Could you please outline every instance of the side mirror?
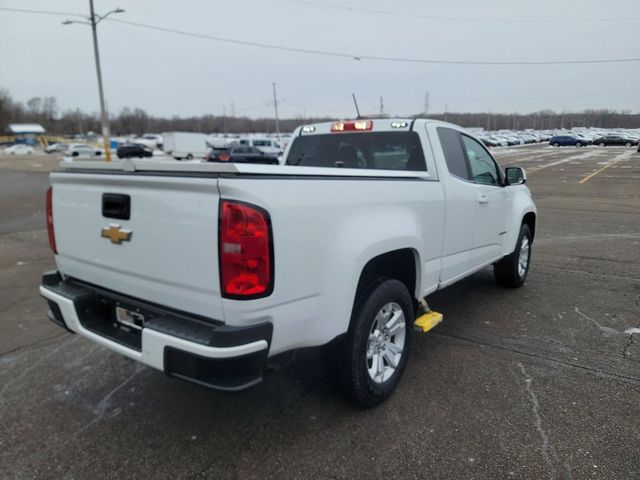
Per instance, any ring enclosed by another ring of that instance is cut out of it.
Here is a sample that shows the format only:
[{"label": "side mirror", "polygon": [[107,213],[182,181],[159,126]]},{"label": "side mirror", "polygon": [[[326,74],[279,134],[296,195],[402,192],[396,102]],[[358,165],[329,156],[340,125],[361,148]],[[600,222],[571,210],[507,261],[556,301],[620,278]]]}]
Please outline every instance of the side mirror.
[{"label": "side mirror", "polygon": [[526,173],[524,169],[520,167],[508,167],[505,169],[506,181],[506,185],[520,185],[526,183],[527,178]]}]

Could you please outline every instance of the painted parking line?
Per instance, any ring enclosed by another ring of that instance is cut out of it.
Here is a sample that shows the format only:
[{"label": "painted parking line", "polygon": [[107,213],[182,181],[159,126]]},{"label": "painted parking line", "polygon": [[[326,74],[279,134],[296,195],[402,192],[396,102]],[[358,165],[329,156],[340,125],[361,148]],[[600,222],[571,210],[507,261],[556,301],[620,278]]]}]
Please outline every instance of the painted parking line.
[{"label": "painted parking line", "polygon": [[588,175],[578,182],[579,184],[583,184],[600,173],[614,165],[629,158],[633,152],[627,151],[615,157],[611,162],[592,173]]},{"label": "painted parking line", "polygon": [[559,152],[557,150],[542,152],[536,155],[529,155],[521,157],[507,159],[505,162],[499,159],[496,160],[502,165],[509,165],[527,162],[537,162],[548,159],[550,157],[557,157],[562,156],[561,153],[567,153],[565,152]]},{"label": "painted parking line", "polygon": [[590,151],[576,155],[572,155],[564,159],[537,167],[532,168],[527,170],[527,174],[534,173],[541,170],[551,167],[578,160],[584,160],[590,158],[599,156],[603,152],[600,150],[592,150]]}]

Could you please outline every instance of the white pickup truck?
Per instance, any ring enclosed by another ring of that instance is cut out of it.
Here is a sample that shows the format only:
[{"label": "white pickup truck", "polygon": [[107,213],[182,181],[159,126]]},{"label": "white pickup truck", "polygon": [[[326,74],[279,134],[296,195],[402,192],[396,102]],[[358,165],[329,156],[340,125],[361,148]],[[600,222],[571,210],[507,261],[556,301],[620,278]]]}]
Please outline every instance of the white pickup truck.
[{"label": "white pickup truck", "polygon": [[242,164],[183,164],[162,161],[70,162],[51,175],[51,187],[47,194],[47,226],[58,270],[44,274],[40,292],[49,304],[49,318],[65,328],[172,376],[217,389],[240,390],[259,383],[269,358],[302,347],[324,346],[330,369],[349,396],[361,405],[375,405],[389,396],[398,383],[409,357],[413,325],[426,296],[492,264],[498,283],[517,288],[526,280],[536,225],[536,212],[523,170],[515,166],[503,172],[481,143],[458,126],[430,120],[377,119],[315,124],[297,128],[285,153],[285,164],[273,166]]}]

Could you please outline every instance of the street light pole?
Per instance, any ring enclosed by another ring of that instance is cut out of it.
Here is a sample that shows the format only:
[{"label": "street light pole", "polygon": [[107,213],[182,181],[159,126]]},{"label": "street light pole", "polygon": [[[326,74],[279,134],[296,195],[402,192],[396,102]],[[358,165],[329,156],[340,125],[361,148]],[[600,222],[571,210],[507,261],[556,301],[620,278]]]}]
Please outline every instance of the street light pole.
[{"label": "street light pole", "polygon": [[94,52],[97,75],[99,93],[101,117],[101,124],[106,161],[111,161],[110,144],[110,134],[109,121],[105,106],[104,94],[98,45],[96,16],[94,9],[94,4],[93,0],[89,0],[90,6],[90,19],[92,31]]},{"label": "street light pole", "polygon": [[110,131],[108,114],[106,110],[99,53],[97,33],[97,24],[111,14],[124,12],[124,10],[119,8],[108,12],[104,15],[100,16],[95,13],[93,0],[89,0],[90,8],[90,15],[87,22],[83,22],[67,20],[62,23],[65,25],[76,23],[90,24],[92,30],[92,34],[95,60],[98,84],[101,118],[101,126],[106,160],[111,162],[110,139]]},{"label": "street light pole", "polygon": [[277,138],[279,141],[280,137],[279,119],[278,112],[278,102],[276,90],[276,83],[274,82],[272,84],[273,88],[274,106],[275,112],[276,132]]}]

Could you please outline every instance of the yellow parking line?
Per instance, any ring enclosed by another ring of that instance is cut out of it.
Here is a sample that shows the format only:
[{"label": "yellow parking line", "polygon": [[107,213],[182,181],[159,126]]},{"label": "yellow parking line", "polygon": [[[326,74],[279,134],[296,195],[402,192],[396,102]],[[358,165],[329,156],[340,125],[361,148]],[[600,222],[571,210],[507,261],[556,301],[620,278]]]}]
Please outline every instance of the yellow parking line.
[{"label": "yellow parking line", "polygon": [[619,159],[612,162],[592,173],[587,176],[580,181],[579,184],[582,184],[586,182],[593,177],[597,175],[608,168],[626,159],[627,158],[622,158],[624,159]]}]

